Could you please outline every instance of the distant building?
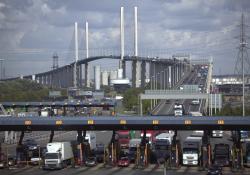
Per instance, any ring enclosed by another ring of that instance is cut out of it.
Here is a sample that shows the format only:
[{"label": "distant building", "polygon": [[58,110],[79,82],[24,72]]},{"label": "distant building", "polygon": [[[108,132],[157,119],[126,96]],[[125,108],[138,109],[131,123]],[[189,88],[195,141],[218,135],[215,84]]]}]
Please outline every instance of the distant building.
[{"label": "distant building", "polygon": [[109,72],[107,71],[102,71],[101,74],[101,81],[103,86],[108,86],[109,84]]},{"label": "distant building", "polygon": [[94,82],[95,86],[95,90],[100,90],[101,80],[101,70],[100,65],[98,65],[94,67],[94,79],[95,77],[94,81],[95,83]]}]

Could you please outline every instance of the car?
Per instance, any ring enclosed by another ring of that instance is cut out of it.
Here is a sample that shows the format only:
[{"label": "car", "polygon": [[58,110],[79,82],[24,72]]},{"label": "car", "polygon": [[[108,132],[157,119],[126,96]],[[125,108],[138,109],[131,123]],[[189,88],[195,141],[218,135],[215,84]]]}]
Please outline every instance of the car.
[{"label": "car", "polygon": [[90,157],[88,157],[85,162],[85,165],[89,167],[96,166],[97,164],[96,157],[92,156]]},{"label": "car", "polygon": [[15,166],[16,165],[16,161],[15,157],[9,157],[8,160],[8,166]]},{"label": "car", "polygon": [[38,149],[38,145],[36,141],[33,139],[27,139],[23,142],[23,146],[24,144],[28,150],[34,150]]},{"label": "car", "polygon": [[207,175],[222,175],[222,168],[219,166],[214,165],[210,167],[207,172]]},{"label": "car", "polygon": [[222,138],[223,136],[223,131],[221,130],[213,130],[212,133],[212,137]]},{"label": "car", "polygon": [[118,162],[118,166],[123,167],[128,167],[130,163],[129,158],[127,157],[121,157]]},{"label": "car", "polygon": [[198,105],[200,103],[198,99],[194,99],[196,100],[192,100],[192,104],[194,105]]},{"label": "car", "polygon": [[6,167],[7,165],[5,161],[0,161],[0,169],[2,169]]}]

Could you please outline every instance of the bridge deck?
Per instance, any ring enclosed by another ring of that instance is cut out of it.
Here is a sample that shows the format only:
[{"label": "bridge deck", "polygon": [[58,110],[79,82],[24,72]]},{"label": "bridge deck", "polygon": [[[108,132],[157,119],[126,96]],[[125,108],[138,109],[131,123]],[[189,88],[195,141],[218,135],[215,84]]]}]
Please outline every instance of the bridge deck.
[{"label": "bridge deck", "polygon": [[210,117],[206,116],[194,117],[187,116],[183,117],[165,116],[144,116],[140,117],[138,116],[134,117],[130,116],[121,116],[117,117],[111,116],[100,116],[96,117],[18,117],[0,117],[0,131],[13,130],[17,131],[26,130],[42,131],[51,130],[128,130],[145,130],[143,129],[152,130],[205,130],[203,129],[212,130],[250,130],[250,117],[226,117],[222,116],[218,117]]}]

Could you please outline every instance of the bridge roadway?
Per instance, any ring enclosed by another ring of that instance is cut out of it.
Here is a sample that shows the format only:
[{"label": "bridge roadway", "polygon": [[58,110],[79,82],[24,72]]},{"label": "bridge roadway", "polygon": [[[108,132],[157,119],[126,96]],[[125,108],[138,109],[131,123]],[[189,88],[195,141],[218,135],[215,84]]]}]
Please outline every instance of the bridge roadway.
[{"label": "bridge roadway", "polygon": [[80,101],[74,102],[69,101],[65,102],[59,101],[55,101],[57,102],[0,102],[0,104],[2,104],[4,108],[15,107],[113,107],[117,104],[116,103],[115,101],[93,102],[95,101],[91,102]]},{"label": "bridge roadway", "polygon": [[162,130],[166,129],[171,130],[205,130],[203,129],[212,130],[250,130],[250,116],[243,117],[211,116],[194,116],[196,117],[188,116],[183,117],[165,116],[121,116],[117,117],[111,116],[85,117],[33,117],[6,117],[0,117],[0,131],[22,131],[29,130],[33,131],[62,130],[128,130]]}]

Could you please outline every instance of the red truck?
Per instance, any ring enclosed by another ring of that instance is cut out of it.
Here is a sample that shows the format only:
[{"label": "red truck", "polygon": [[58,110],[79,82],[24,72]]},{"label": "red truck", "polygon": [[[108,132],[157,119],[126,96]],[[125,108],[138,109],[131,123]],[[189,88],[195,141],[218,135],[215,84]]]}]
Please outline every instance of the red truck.
[{"label": "red truck", "polygon": [[129,148],[130,134],[128,130],[119,130],[121,131],[117,131],[118,141],[120,145],[121,148],[123,149],[127,149]]}]

